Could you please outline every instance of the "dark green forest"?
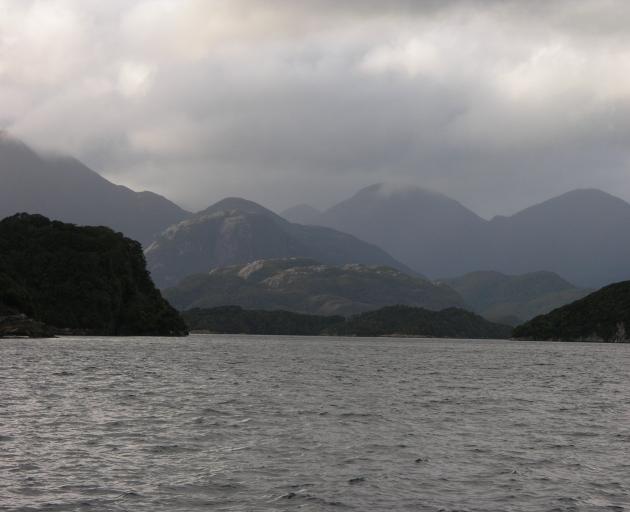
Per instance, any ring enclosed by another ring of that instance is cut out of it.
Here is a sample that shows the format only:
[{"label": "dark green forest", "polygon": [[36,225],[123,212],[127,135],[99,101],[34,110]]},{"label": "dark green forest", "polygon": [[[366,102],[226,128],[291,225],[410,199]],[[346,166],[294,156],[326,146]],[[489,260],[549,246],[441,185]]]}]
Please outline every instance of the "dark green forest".
[{"label": "dark green forest", "polygon": [[514,332],[514,337],[524,339],[567,341],[592,341],[615,342],[628,342],[630,337],[630,280],[607,286],[577,301],[557,309],[545,315],[541,315],[522,325],[517,327]]},{"label": "dark green forest", "polygon": [[505,339],[511,337],[512,327],[491,322],[476,314],[457,308],[449,308],[439,311],[432,311],[415,307],[398,305],[383,308],[351,317],[345,322],[335,326],[327,333],[340,336],[383,336],[392,335],[434,337],[496,339]]},{"label": "dark green forest", "polygon": [[186,335],[186,327],[180,316],[163,298],[150,279],[140,244],[105,227],[82,227],[51,220],[43,216],[20,213],[0,221],[0,314],[21,313],[61,331],[107,335]]},{"label": "dark green forest", "polygon": [[289,335],[319,335],[326,329],[344,321],[342,316],[323,316],[303,314],[280,310],[273,311],[261,310],[245,310],[239,306],[224,306],[208,309],[195,308],[181,314],[190,329],[196,331],[206,331],[214,333],[233,334]]},{"label": "dark green forest", "polygon": [[301,314],[283,311],[246,310],[238,306],[225,306],[215,308],[203,309],[197,308],[184,312],[183,316],[189,328],[194,331],[228,334],[306,335],[363,336],[368,337],[401,335],[399,336],[506,339],[511,336],[511,327],[490,322],[475,314],[456,308],[450,308],[438,312],[410,306],[392,306],[346,318],[339,316],[322,316]]}]

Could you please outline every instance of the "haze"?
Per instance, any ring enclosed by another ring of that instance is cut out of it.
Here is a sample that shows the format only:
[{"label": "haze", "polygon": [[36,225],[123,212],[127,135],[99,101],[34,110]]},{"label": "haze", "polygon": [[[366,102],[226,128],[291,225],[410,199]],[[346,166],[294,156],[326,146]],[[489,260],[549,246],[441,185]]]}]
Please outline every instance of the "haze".
[{"label": "haze", "polygon": [[324,208],[373,182],[409,183],[447,193],[485,217],[507,214],[571,189],[595,187],[630,200],[630,13],[630,6],[624,0],[480,1],[382,1],[132,0],[0,0],[0,128],[40,148],[74,155],[114,182],[161,193],[190,209],[201,209],[226,195],[248,197],[278,211],[301,202]]}]

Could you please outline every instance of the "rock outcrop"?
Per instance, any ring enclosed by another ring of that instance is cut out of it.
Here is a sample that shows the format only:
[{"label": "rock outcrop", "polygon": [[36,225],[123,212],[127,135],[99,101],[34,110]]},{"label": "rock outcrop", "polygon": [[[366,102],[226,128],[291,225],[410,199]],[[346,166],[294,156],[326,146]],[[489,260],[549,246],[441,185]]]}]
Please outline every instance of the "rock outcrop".
[{"label": "rock outcrop", "polygon": [[336,230],[319,226],[308,226],[292,223],[256,203],[238,198],[227,198],[188,219],[170,227],[145,251],[149,269],[154,280],[160,288],[177,285],[181,279],[196,273],[207,272],[213,268],[250,263],[257,260],[297,257],[313,259],[325,264],[336,265],[355,263],[371,265],[384,265],[409,273],[415,273],[378,247]]},{"label": "rock outcrop", "polygon": [[207,308],[229,305],[236,305],[249,309],[283,310],[318,315],[350,315],[394,304],[405,304],[438,310],[449,307],[466,307],[463,299],[449,287],[435,284],[423,278],[411,276],[393,268],[383,266],[354,264],[340,265],[327,265],[305,258],[259,260],[246,264],[214,269],[208,273],[193,275],[183,280],[178,286],[164,290],[165,297],[178,309]]}]

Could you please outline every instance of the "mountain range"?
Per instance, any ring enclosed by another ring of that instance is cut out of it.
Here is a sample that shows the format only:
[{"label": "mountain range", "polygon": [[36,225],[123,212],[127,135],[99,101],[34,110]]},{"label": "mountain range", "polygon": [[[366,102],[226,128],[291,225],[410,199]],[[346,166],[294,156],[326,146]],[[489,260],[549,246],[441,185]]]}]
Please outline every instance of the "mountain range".
[{"label": "mountain range", "polygon": [[327,227],[303,225],[292,223],[256,203],[238,198],[227,198],[164,231],[145,251],[148,266],[158,287],[173,286],[186,276],[197,273],[207,272],[212,268],[249,263],[256,260],[298,257],[310,258],[321,263],[336,265],[354,263],[388,266],[411,274],[415,273],[378,247],[364,242],[355,237]]},{"label": "mountain range", "polygon": [[405,272],[439,279],[480,271],[494,271],[509,275],[527,274],[542,271],[554,272],[580,287],[595,288],[612,282],[630,279],[630,203],[598,190],[575,190],[528,208],[514,215],[486,220],[451,198],[417,187],[394,187],[384,184],[372,185],[323,212],[304,204],[288,210],[280,216],[250,201],[234,198],[224,200],[194,215],[161,196],[150,192],[138,192],[110,182],[77,160],[69,157],[42,155],[16,140],[0,133],[0,218],[20,212],[39,213],[62,221],[85,225],[105,225],[151,248],[146,253],[154,277],[160,286],[173,285],[178,279],[219,266],[247,263],[259,259],[294,257],[306,257],[331,265],[354,263],[385,265]]},{"label": "mountain range", "polygon": [[290,219],[303,218],[306,212],[309,223],[327,226],[349,233],[384,248],[394,257],[415,270],[433,278],[459,275],[480,270],[491,270],[509,274],[524,274],[543,270],[554,272],[581,286],[596,287],[612,282],[630,278],[630,204],[605,192],[593,189],[575,190],[528,208],[514,215],[485,220],[453,199],[416,187],[395,188],[384,184],[370,186],[318,215],[304,206],[282,212]]},{"label": "mountain range", "polygon": [[101,225],[109,227],[145,244],[150,242],[156,234],[189,216],[188,212],[161,196],[150,192],[136,192],[126,187],[113,184],[74,158],[69,157],[41,155],[21,142],[0,133],[0,219],[21,212],[38,213],[61,221],[84,225]]}]

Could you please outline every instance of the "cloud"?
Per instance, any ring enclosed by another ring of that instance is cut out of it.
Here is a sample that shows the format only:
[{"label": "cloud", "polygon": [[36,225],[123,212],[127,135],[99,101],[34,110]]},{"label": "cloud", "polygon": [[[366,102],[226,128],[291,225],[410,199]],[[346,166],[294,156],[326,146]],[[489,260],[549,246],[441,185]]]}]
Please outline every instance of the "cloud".
[{"label": "cloud", "polygon": [[0,126],[39,146],[72,153],[117,182],[159,191],[190,207],[201,208],[225,195],[243,195],[279,209],[304,201],[323,207],[374,181],[412,182],[452,195],[486,216],[509,212],[569,189],[588,185],[619,194],[630,187],[630,152],[626,142],[630,133],[630,8],[624,0],[560,0],[527,2],[488,0],[417,1],[247,0],[0,0]]}]

